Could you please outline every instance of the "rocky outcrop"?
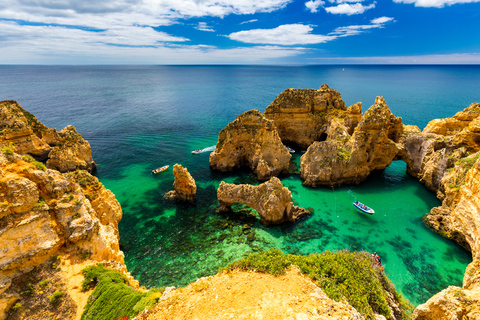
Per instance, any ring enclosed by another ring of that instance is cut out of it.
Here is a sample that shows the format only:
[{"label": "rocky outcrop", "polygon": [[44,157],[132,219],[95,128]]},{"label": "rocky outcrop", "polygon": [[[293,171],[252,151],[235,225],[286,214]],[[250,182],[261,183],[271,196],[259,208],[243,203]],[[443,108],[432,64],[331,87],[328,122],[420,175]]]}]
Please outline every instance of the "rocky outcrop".
[{"label": "rocky outcrop", "polygon": [[196,186],[195,181],[186,168],[176,163],[173,167],[173,172],[175,179],[173,186],[175,189],[165,194],[165,198],[176,199],[183,201],[195,201],[196,197],[196,190],[197,190]]},{"label": "rocky outcrop", "polygon": [[46,161],[47,167],[62,172],[73,171],[79,169],[86,170],[92,172],[96,166],[91,154],[91,149],[89,143],[82,138],[77,132],[73,126],[68,126],[59,132],[55,129],[50,129],[38,121],[36,117],[25,110],[15,101],[2,101],[0,104],[0,147],[10,146],[17,154],[27,154],[32,156],[39,161]]},{"label": "rocky outcrop", "polygon": [[0,153],[0,305],[10,305],[21,297],[10,291],[6,292],[13,278],[58,255],[67,256],[73,260],[87,257],[94,261],[110,261],[125,268],[123,254],[119,248],[118,223],[122,216],[121,208],[112,193],[86,171],[73,173],[63,177],[57,170],[46,169],[37,163],[30,157],[16,155],[9,150]]},{"label": "rocky outcrop", "polygon": [[442,206],[434,208],[424,217],[424,221],[435,230],[453,240],[472,252],[473,262],[467,267],[462,288],[454,287],[449,287],[428,300],[425,304],[418,306],[414,313],[414,319],[477,319],[480,315],[478,311],[480,306],[480,236],[478,232],[480,225],[480,154],[478,122],[480,118],[480,104],[473,104],[452,118],[431,121],[421,134],[417,132],[405,139],[405,147],[409,172],[415,176],[431,190],[437,192],[437,196],[442,202]]},{"label": "rocky outcrop", "polygon": [[[357,104],[350,107],[349,117],[330,119],[327,131],[327,141],[314,142],[308,149],[301,159],[301,175],[305,185],[314,186],[322,185],[333,186],[344,184],[357,184],[361,182],[374,170],[384,169],[391,163],[401,149],[398,143],[403,132],[403,126],[400,118],[393,115],[382,97],[377,97],[374,105],[370,107],[357,125],[358,115],[361,111],[361,106]],[[354,127],[353,134],[350,134],[352,127]]]},{"label": "rocky outcrop", "polygon": [[294,221],[310,211],[293,205],[291,193],[281,182],[278,178],[274,177],[268,181],[256,186],[245,184],[235,185],[222,182],[217,190],[217,196],[221,206],[220,210],[227,212],[234,203],[242,203],[256,210],[259,214],[262,225],[278,224],[287,221]]},{"label": "rocky outcrop", "polygon": [[[265,110],[265,117],[273,121],[283,142],[289,144],[295,144],[304,149],[308,148],[314,141],[324,141],[328,135],[327,131],[331,116],[335,115],[343,111],[347,110],[340,94],[334,89],[329,88],[325,83],[319,90],[311,89],[287,89],[280,94]],[[351,117],[349,125],[354,125],[355,117]],[[352,115],[358,110],[352,110]]]},{"label": "rocky outcrop", "polygon": [[291,156],[286,147],[282,144],[273,121],[266,119],[261,112],[254,110],[250,110],[239,116],[218,134],[219,136],[215,151],[210,154],[210,168],[224,172],[245,167],[250,168],[257,176],[261,180],[267,180],[272,177],[288,171],[289,163]]}]

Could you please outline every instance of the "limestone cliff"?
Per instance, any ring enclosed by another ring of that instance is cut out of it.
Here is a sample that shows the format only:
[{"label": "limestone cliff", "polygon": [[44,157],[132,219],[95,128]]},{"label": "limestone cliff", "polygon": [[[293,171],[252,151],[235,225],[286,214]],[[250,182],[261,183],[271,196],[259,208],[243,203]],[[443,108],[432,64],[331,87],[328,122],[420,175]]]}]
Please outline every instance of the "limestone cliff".
[{"label": "limestone cliff", "polygon": [[289,163],[291,156],[286,147],[282,144],[273,121],[266,119],[261,112],[254,110],[250,110],[239,116],[218,134],[219,136],[215,151],[210,154],[210,164],[211,168],[224,172],[230,171],[244,167],[250,168],[257,176],[261,180],[267,180],[272,177],[288,171]]},{"label": "limestone cliff", "polygon": [[68,126],[59,132],[55,129],[50,129],[38,121],[36,117],[25,110],[15,101],[0,101],[0,147],[7,146],[11,146],[18,154],[28,154],[40,161],[46,161],[48,168],[55,169],[61,172],[73,171],[77,169],[87,170],[91,173],[95,168],[95,163],[92,158],[90,145],[77,132],[73,126]]},{"label": "limestone cliff", "polygon": [[261,222],[263,225],[276,224],[286,221],[294,221],[304,215],[310,213],[307,210],[293,205],[291,193],[281,182],[278,178],[274,177],[268,181],[263,183],[258,186],[254,186],[247,184],[242,184],[238,185],[221,182],[217,192],[217,196],[221,206],[221,210],[228,210],[233,204],[238,202],[246,205],[256,210],[260,216]]},{"label": "limestone cliff", "polygon": [[[325,83],[319,90],[311,89],[287,89],[280,94],[265,110],[265,117],[273,121],[283,142],[296,144],[302,148],[306,149],[315,141],[324,141],[329,133],[327,131],[331,116],[346,110],[345,104],[340,95],[336,90],[328,87]],[[352,119],[352,125],[355,119]]]},{"label": "limestone cliff", "polygon": [[[357,184],[361,182],[374,170],[384,169],[392,162],[401,148],[397,143],[403,131],[403,126],[400,118],[393,115],[382,97],[377,97],[374,105],[369,108],[356,126],[357,119],[352,116],[361,112],[361,107],[357,104],[349,108],[350,117],[338,118],[332,117],[328,125],[326,141],[314,142],[308,149],[301,159],[301,175],[305,185],[314,186],[322,185],[333,186],[344,184]],[[353,135],[348,134],[354,126]]]},{"label": "limestone cliff", "polygon": [[122,216],[121,208],[112,193],[86,171],[73,173],[63,177],[58,171],[48,169],[27,156],[21,156],[12,152],[9,148],[5,148],[0,154],[0,308],[0,319],[5,318],[3,313],[22,296],[13,289],[6,291],[11,285],[13,279],[56,256],[61,256],[73,260],[83,256],[95,261],[110,261],[124,269],[124,258],[119,246],[118,223]]},{"label": "limestone cliff", "polygon": [[165,198],[177,199],[183,201],[195,201],[196,197],[196,190],[197,190],[195,181],[186,168],[176,163],[173,167],[173,172],[175,179],[173,186],[175,189],[165,194]]}]

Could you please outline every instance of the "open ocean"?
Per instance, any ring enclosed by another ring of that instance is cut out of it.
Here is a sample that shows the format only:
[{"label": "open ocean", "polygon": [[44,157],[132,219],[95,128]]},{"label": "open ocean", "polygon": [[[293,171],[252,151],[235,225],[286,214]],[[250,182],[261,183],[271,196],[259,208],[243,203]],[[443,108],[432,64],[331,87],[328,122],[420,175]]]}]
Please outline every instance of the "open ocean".
[{"label": "open ocean", "polygon": [[[387,274],[399,290],[416,306],[449,285],[461,286],[466,266],[471,260],[471,254],[452,242],[429,230],[420,219],[440,202],[418,182],[405,173],[405,163],[398,161],[382,172],[373,173],[362,185],[336,188],[307,188],[302,185],[299,175],[281,177],[282,182],[290,189],[297,205],[314,208],[314,214],[296,223],[264,228],[256,217],[241,212],[233,217],[217,213],[216,189],[221,181],[240,183],[259,183],[249,172],[223,174],[210,171],[207,153],[192,155],[192,150],[216,145],[219,131],[243,112],[252,109],[263,111],[285,88],[318,88],[325,83],[340,92],[347,106],[361,100],[365,112],[374,102],[376,96],[383,96],[394,115],[402,117],[403,123],[416,125],[423,129],[430,120],[452,116],[474,102],[480,102],[480,66],[345,66],[291,67],[265,66],[0,66],[0,100],[15,100],[47,126],[61,129],[71,123],[91,145],[94,159],[99,166],[95,174],[106,187],[113,191],[122,206],[124,215],[120,225],[121,244],[128,270],[145,286],[183,286],[200,277],[215,274],[219,268],[251,252],[276,247],[286,253],[305,254],[348,249],[380,253]],[[163,195],[171,189],[174,180],[172,169],[154,176],[150,170],[168,164],[172,167],[177,162],[188,168],[197,184],[197,201],[195,205],[179,204],[163,199]],[[376,214],[371,216],[358,213],[352,205],[355,198],[375,208]],[[254,241],[239,233],[245,223],[253,224]],[[300,154],[296,152],[293,158],[299,165]]]}]

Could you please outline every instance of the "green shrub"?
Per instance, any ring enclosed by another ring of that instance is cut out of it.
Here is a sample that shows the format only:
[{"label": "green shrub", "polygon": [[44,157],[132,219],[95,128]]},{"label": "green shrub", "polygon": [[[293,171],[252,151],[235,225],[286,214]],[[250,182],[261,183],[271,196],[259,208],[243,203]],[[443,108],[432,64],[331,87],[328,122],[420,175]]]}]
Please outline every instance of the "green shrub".
[{"label": "green shrub", "polygon": [[24,161],[26,162],[33,163],[35,161],[36,161],[32,156],[28,155],[23,155],[21,156]]},{"label": "green shrub", "polygon": [[37,170],[46,171],[46,167],[43,163],[36,161],[33,162],[33,163],[35,166]]},{"label": "green shrub", "polygon": [[63,291],[56,291],[50,296],[48,296],[49,299],[52,304],[54,304],[58,302],[62,297],[63,295]]},{"label": "green shrub", "polygon": [[49,283],[50,282],[46,279],[44,280],[43,280],[39,282],[39,286],[44,287],[46,287]]},{"label": "green shrub", "polygon": [[[383,273],[374,266],[370,254],[363,252],[357,252],[353,253],[345,251],[335,253],[327,251],[323,253],[304,256],[284,254],[278,249],[271,249],[265,252],[254,253],[227,266],[223,270],[239,269],[244,270],[253,270],[278,275],[283,273],[292,265],[296,265],[309,277],[319,285],[330,298],[339,301],[344,297],[348,300],[350,304],[368,319],[374,319],[374,312],[389,317],[390,311],[386,298],[385,290],[393,291],[395,295],[399,295]],[[377,275],[377,272],[382,274],[386,278],[381,281],[382,277]]]},{"label": "green shrub", "polygon": [[19,302],[17,302],[11,309],[12,311],[16,311],[20,309],[21,307],[22,309],[22,304]]},{"label": "green shrub", "polygon": [[9,155],[13,155],[14,153],[13,149],[7,146],[3,147],[2,146],[1,150],[4,154]]},{"label": "green shrub", "polygon": [[104,319],[109,320],[121,317],[133,318],[146,307],[152,307],[158,300],[157,295],[158,289],[153,289],[146,293],[142,293],[134,290],[128,283],[126,276],[123,274],[107,268],[100,263],[96,266],[91,266],[82,270],[85,279],[82,285],[82,290],[85,291],[95,286],[95,288],[88,300],[81,318],[83,320],[91,319],[100,320]]}]

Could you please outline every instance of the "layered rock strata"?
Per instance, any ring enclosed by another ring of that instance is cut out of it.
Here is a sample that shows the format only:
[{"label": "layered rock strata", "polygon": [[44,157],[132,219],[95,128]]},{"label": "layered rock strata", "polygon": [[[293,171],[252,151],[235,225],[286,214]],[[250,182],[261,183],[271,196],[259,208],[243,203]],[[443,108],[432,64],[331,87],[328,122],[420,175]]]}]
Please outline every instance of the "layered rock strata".
[{"label": "layered rock strata", "polygon": [[[377,97],[374,105],[368,109],[357,124],[358,116],[361,112],[361,105],[357,104],[350,107],[349,114],[357,117],[331,118],[327,128],[327,141],[314,142],[301,158],[301,176],[306,186],[335,186],[345,184],[357,184],[361,182],[374,170],[384,169],[391,163],[401,149],[398,143],[403,132],[402,119],[393,115],[382,97]],[[354,127],[352,135],[348,132]]]},{"label": "layered rock strata", "polygon": [[[0,306],[4,306],[3,311],[8,310],[11,305],[21,297],[16,294],[7,291],[13,278],[60,254],[69,257],[83,256],[95,261],[109,261],[119,265],[124,269],[124,257],[119,247],[118,223],[122,216],[121,208],[112,193],[86,171],[74,173],[66,177],[57,171],[38,167],[31,158],[3,151],[0,156]],[[0,313],[0,319],[5,316]]]},{"label": "layered rock strata", "polygon": [[324,141],[328,135],[328,126],[331,116],[337,114],[341,111],[347,110],[340,94],[334,89],[329,88],[325,83],[319,90],[311,89],[287,89],[280,94],[265,110],[265,117],[273,121],[283,142],[289,144],[294,144],[304,149],[308,148],[314,141]]},{"label": "layered rock strata", "polygon": [[257,176],[261,180],[267,180],[273,176],[277,176],[283,172],[288,172],[289,163],[291,156],[288,150],[282,143],[273,121],[266,119],[260,111],[256,110],[250,110],[239,116],[218,134],[219,136],[215,151],[210,154],[210,168],[224,172],[246,167],[250,168]]},{"label": "layered rock strata", "polygon": [[165,198],[175,199],[183,201],[195,201],[196,197],[196,191],[197,189],[195,181],[186,168],[176,163],[173,167],[173,172],[175,179],[173,186],[175,189],[165,194]]},{"label": "layered rock strata", "polygon": [[304,215],[309,214],[309,210],[293,205],[291,193],[281,182],[278,178],[274,177],[268,181],[263,183],[258,186],[254,186],[247,184],[242,184],[238,185],[222,182],[217,190],[217,197],[221,206],[220,210],[227,212],[234,203],[242,203],[257,211],[260,217],[262,225],[278,224],[287,221],[294,221]]},{"label": "layered rock strata", "polygon": [[40,122],[36,117],[25,110],[15,101],[2,101],[0,104],[0,147],[9,146],[16,152],[20,154],[28,154],[32,156],[37,160],[46,162],[48,168],[55,169],[61,172],[73,171],[77,169],[85,170],[92,172],[96,166],[91,154],[90,144],[81,137],[73,126],[68,126],[60,131],[48,128]]}]

